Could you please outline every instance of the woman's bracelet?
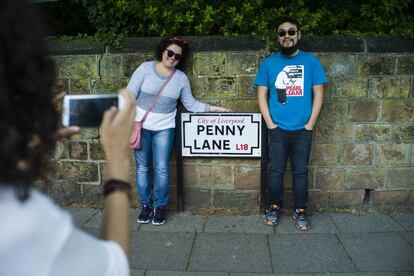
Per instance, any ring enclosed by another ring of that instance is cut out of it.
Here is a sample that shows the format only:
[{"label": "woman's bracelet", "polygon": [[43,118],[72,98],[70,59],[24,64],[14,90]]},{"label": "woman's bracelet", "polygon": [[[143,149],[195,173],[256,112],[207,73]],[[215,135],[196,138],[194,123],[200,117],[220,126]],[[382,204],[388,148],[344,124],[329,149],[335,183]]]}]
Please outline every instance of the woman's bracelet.
[{"label": "woman's bracelet", "polygon": [[108,180],[103,186],[103,193],[104,197],[106,197],[111,193],[118,190],[130,192],[132,188],[132,185],[129,183],[124,181],[112,179],[110,180]]}]

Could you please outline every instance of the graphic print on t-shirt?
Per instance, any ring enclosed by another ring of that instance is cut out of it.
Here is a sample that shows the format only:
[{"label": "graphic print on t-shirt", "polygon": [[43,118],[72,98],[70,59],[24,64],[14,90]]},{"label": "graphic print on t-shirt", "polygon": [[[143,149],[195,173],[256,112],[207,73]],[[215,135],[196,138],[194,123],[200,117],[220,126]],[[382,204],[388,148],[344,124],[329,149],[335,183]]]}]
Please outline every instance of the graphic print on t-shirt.
[{"label": "graphic print on t-shirt", "polygon": [[276,78],[275,84],[276,90],[278,94],[282,93],[288,97],[295,96],[303,96],[304,86],[304,65],[287,65],[280,71]]}]

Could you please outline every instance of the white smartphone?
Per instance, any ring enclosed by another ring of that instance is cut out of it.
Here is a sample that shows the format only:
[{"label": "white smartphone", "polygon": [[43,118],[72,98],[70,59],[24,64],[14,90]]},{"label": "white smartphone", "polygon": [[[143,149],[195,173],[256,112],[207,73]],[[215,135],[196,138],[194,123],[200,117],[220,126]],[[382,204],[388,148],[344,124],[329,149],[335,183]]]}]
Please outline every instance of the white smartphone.
[{"label": "white smartphone", "polygon": [[119,94],[106,94],[104,95],[66,95],[63,100],[62,121],[62,125],[66,127],[69,126],[76,126],[89,128],[98,127],[100,126],[103,116],[104,112],[111,107],[114,106],[121,108],[123,104],[123,97]]}]

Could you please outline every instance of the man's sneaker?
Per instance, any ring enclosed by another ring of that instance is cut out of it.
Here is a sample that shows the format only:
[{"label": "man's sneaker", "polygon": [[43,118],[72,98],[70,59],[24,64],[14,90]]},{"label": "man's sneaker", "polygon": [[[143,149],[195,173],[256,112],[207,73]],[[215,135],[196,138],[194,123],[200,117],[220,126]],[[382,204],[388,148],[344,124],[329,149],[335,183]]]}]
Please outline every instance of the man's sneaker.
[{"label": "man's sneaker", "polygon": [[144,224],[149,223],[150,220],[153,214],[153,208],[151,208],[148,204],[147,206],[146,204],[142,206],[142,209],[137,221],[138,221],[138,223]]},{"label": "man's sneaker", "polygon": [[280,207],[277,205],[273,204],[272,206],[271,204],[270,210],[267,211],[264,222],[266,223],[264,224],[271,226],[276,225],[279,223],[280,219]]},{"label": "man's sneaker", "polygon": [[295,224],[296,228],[300,231],[309,231],[311,227],[305,212],[305,209],[294,209],[293,214],[293,219],[295,220]]},{"label": "man's sneaker", "polygon": [[161,207],[155,207],[154,210],[154,215],[152,220],[152,224],[155,225],[162,225],[164,224],[166,220],[165,221],[166,213],[166,208],[163,206],[159,206]]}]

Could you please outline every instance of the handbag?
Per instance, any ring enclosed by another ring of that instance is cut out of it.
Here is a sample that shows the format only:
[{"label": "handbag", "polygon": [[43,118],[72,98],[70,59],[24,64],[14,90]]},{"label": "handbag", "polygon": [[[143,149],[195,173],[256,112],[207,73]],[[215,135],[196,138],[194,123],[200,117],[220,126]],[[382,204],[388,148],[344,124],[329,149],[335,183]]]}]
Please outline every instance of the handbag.
[{"label": "handbag", "polygon": [[173,70],[156,95],[150,104],[146,112],[143,117],[140,121],[136,121],[135,120],[134,125],[129,142],[130,149],[134,150],[136,149],[140,149],[141,145],[141,131],[144,123],[149,113],[153,108],[156,102],[160,96],[163,90],[174,74],[176,70]]}]

